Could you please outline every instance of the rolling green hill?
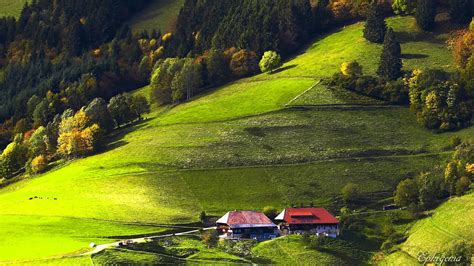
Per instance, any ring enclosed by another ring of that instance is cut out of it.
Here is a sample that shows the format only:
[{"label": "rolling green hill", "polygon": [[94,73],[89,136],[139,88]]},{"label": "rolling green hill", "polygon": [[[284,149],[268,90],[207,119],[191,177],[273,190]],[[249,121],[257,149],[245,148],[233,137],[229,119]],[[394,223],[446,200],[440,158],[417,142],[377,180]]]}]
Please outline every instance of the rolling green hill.
[{"label": "rolling green hill", "polygon": [[22,8],[24,5],[28,0],[0,0],[0,17],[5,16],[13,16],[17,17],[20,15]]},{"label": "rolling green hill", "polygon": [[474,194],[470,194],[459,198],[454,198],[443,204],[435,210],[432,216],[419,221],[410,229],[407,241],[401,245],[401,250],[388,256],[384,262],[387,265],[406,265],[410,263],[416,262],[416,259],[420,253],[425,252],[428,254],[439,254],[445,252],[447,247],[452,240],[463,240],[472,241],[474,238],[474,232],[471,227],[473,223],[474,213]]},{"label": "rolling green hill", "polygon": [[184,0],[151,0],[151,3],[141,12],[136,15],[131,19],[129,23],[131,27],[134,32],[140,32],[146,30],[150,32],[155,29],[156,30],[161,30],[162,32],[166,32],[174,30],[174,24],[176,20],[180,10],[184,3]]},{"label": "rolling green hill", "polygon": [[[329,207],[339,195],[341,188],[349,182],[360,183],[364,193],[391,191],[400,179],[434,167],[449,156],[450,140],[455,136],[466,137],[474,134],[474,127],[456,133],[434,134],[423,129],[407,108],[380,105],[375,101],[345,92],[330,91],[326,88],[314,85],[322,78],[332,75],[342,62],[358,59],[367,72],[374,73],[381,47],[364,41],[362,34],[363,24],[358,23],[318,39],[303,53],[285,63],[281,70],[273,75],[263,74],[237,81],[173,108],[155,108],[144,122],[116,133],[106,151],[97,155],[67,163],[43,175],[22,181],[0,190],[0,237],[9,241],[0,242],[0,261],[13,261],[35,259],[76,252],[87,247],[89,242],[106,243],[121,236],[157,232],[164,229],[154,226],[196,222],[202,210],[212,215],[221,215],[230,209],[260,209],[269,204],[282,208],[292,203],[312,202]],[[451,56],[444,46],[446,35],[442,32],[434,35],[403,39],[404,62],[407,69],[433,67],[453,68]],[[404,37],[413,18],[390,18],[389,23]],[[136,93],[148,94],[149,88],[145,88]]]}]

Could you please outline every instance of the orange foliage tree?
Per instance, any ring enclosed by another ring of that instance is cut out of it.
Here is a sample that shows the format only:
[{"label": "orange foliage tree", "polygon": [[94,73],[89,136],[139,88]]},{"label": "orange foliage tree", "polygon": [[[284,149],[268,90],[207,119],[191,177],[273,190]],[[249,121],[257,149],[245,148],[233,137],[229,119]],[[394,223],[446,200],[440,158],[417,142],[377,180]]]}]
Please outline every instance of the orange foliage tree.
[{"label": "orange foliage tree", "polygon": [[58,150],[59,154],[66,158],[71,158],[83,156],[91,153],[95,151],[100,141],[102,133],[99,125],[91,123],[85,112],[81,108],[74,116],[63,119],[59,127]]}]

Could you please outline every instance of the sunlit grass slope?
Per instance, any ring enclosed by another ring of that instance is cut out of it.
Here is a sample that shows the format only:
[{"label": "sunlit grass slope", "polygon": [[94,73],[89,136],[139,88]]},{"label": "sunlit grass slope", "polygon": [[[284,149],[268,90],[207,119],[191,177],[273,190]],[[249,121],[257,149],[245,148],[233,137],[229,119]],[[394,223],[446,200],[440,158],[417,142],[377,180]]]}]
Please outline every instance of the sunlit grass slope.
[{"label": "sunlit grass slope", "polygon": [[292,235],[292,236],[261,243],[256,246],[253,250],[254,254],[267,263],[275,264],[276,263],[283,265],[346,265],[348,262],[338,257],[334,254],[326,253],[311,249],[307,249],[302,241],[300,236]]},{"label": "sunlit grass slope", "polygon": [[0,0],[0,17],[7,16],[12,16],[17,17],[19,16],[24,5],[28,0]]},{"label": "sunlit grass slope", "polygon": [[[404,107],[379,106],[366,98],[318,87],[308,90],[322,78],[333,74],[342,62],[357,59],[362,63],[367,71],[374,71],[381,46],[366,43],[362,37],[362,24],[356,24],[319,39],[305,52],[286,63],[281,71],[272,75],[264,74],[231,83],[174,108],[154,108],[144,122],[117,132],[109,137],[110,143],[106,150],[94,156],[70,162],[47,173],[0,190],[0,237],[10,242],[0,242],[0,260],[23,260],[76,252],[86,247],[90,241],[105,242],[104,237],[141,234],[160,230],[149,225],[186,223],[196,221],[203,210],[213,215],[220,215],[231,209],[260,209],[267,205],[273,205],[281,208],[296,202],[312,202],[326,206],[338,196],[342,187],[348,182],[361,183],[365,193],[391,190],[400,179],[434,167],[449,156],[450,141],[453,136],[468,137],[474,133],[472,128],[454,133],[434,134],[425,130],[417,124],[414,116]],[[405,60],[407,68],[438,65],[450,69],[451,56],[444,46],[431,40],[439,36],[433,36],[426,41],[408,41],[402,46],[411,53],[423,53],[425,56],[412,56]],[[400,31],[408,27],[412,18],[394,18],[389,21]],[[305,91],[301,98],[306,108],[285,108],[286,104]],[[150,88],[146,87],[137,92],[148,96]],[[31,235],[32,243],[42,243],[41,246],[26,243]],[[348,106],[321,106],[341,103]],[[44,198],[30,200],[36,196]]]},{"label": "sunlit grass slope", "polygon": [[474,194],[470,194],[466,196],[454,198],[443,204],[435,210],[433,215],[418,222],[410,229],[409,236],[406,242],[401,245],[401,251],[393,254],[389,255],[385,262],[388,265],[395,265],[401,263],[412,261],[417,258],[420,253],[425,252],[428,254],[439,254],[445,252],[451,241],[456,240],[461,240],[472,241],[474,238],[474,230],[472,230],[472,224],[474,224]]},{"label": "sunlit grass slope", "polygon": [[184,0],[150,0],[151,3],[146,6],[145,9],[133,17],[129,23],[133,31],[138,33],[144,30],[151,32],[153,30],[160,30],[164,33],[169,31],[174,30],[174,25],[180,10],[184,3]]}]

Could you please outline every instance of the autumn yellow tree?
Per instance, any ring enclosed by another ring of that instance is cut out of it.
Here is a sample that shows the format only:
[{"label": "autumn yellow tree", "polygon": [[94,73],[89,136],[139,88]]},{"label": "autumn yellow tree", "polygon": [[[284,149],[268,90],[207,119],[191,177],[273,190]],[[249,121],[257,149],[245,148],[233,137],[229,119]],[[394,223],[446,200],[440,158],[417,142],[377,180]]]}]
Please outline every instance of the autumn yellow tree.
[{"label": "autumn yellow tree", "polygon": [[59,128],[58,149],[58,153],[67,158],[71,158],[83,156],[94,152],[100,142],[102,133],[99,124],[92,124],[85,111],[81,109],[74,116],[64,119],[61,123]]},{"label": "autumn yellow tree", "polygon": [[31,161],[31,171],[33,174],[37,174],[42,172],[46,169],[48,162],[46,156],[42,155],[40,155],[36,157]]}]

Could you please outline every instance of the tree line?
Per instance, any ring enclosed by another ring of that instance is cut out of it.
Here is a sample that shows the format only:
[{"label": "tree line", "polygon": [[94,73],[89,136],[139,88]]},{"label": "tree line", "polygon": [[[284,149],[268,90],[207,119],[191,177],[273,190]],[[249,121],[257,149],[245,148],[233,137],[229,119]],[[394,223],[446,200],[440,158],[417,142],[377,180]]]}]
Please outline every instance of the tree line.
[{"label": "tree line", "polygon": [[9,179],[25,171],[29,174],[37,174],[45,171],[49,162],[62,158],[66,160],[89,155],[102,148],[105,143],[105,136],[116,128],[141,119],[143,113],[149,112],[149,104],[143,96],[135,96],[126,93],[113,96],[108,103],[101,98],[96,98],[76,112],[72,109],[67,109],[61,114],[57,114],[47,123],[31,129],[27,119],[22,119],[15,127],[16,134],[11,143],[5,148],[0,156],[0,178]]},{"label": "tree line", "polygon": [[60,114],[70,108],[76,111],[96,97],[101,97],[107,100],[119,93],[140,87],[147,83],[148,75],[139,72],[139,66],[142,54],[138,39],[123,22],[146,4],[147,0],[132,1],[120,0],[75,0],[71,1],[61,0],[53,1],[36,0],[25,3],[18,20],[10,17],[0,19],[0,70],[2,74],[0,81],[0,119],[3,123],[0,129],[0,142],[5,144],[15,136],[14,128],[20,120],[25,125],[24,118],[34,128],[45,125],[53,119],[56,114]]},{"label": "tree line", "polygon": [[[456,34],[450,41],[459,70],[454,74],[438,69],[403,71],[402,54],[401,47],[396,35],[392,29],[387,27],[380,5],[375,2],[370,5],[364,30],[364,36],[367,41],[375,43],[383,42],[383,47],[376,76],[363,75],[362,68],[358,62],[347,62],[341,66],[341,72],[336,74],[328,81],[328,85],[350,90],[395,104],[410,105],[410,109],[416,114],[418,121],[428,129],[439,131],[449,131],[461,129],[470,126],[474,111],[474,59],[471,52],[474,46],[474,35],[471,30],[464,30]],[[433,30],[436,11],[436,5],[434,1],[418,0],[416,7],[416,20],[419,27],[425,30]],[[466,11],[458,8],[451,8],[451,14],[453,22],[467,21],[467,19],[459,20],[460,16],[466,15]],[[470,2],[453,0],[450,4],[455,5],[465,4],[465,9],[470,9]],[[393,5],[400,5],[401,1],[396,1]]]}]

